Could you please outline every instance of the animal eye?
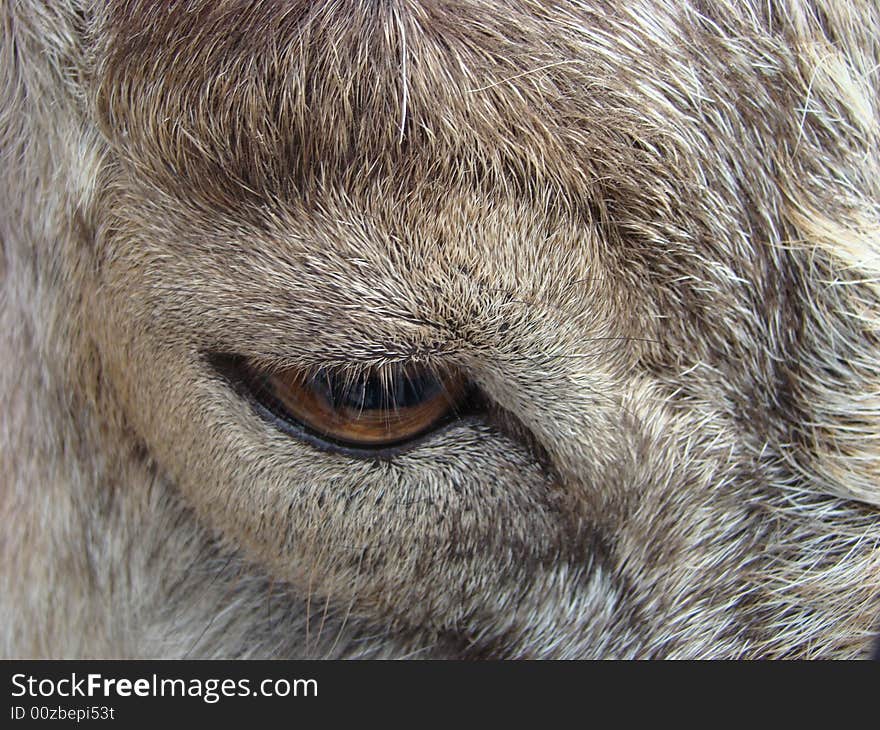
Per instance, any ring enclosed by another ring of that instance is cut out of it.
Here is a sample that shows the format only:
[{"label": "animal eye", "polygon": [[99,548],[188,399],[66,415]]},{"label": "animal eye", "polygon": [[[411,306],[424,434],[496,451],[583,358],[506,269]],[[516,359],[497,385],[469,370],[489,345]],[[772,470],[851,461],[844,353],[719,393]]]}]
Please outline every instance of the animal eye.
[{"label": "animal eye", "polygon": [[424,367],[405,365],[390,365],[381,367],[355,370],[320,369],[311,372],[293,368],[263,372],[248,366],[248,385],[257,401],[285,425],[303,428],[294,435],[310,437],[322,446],[374,451],[401,446],[440,427],[461,414],[467,393],[466,382],[462,376],[453,372],[444,373]]}]

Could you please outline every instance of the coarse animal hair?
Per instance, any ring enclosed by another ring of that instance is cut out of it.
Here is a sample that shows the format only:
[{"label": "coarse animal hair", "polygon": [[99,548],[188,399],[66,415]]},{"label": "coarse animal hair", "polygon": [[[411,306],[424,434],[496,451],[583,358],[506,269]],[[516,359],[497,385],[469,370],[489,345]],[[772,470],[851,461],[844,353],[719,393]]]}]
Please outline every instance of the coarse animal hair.
[{"label": "coarse animal hair", "polygon": [[[876,0],[437,0],[309,1],[1,0],[0,5],[0,354],[0,654],[7,657],[855,657],[868,656],[880,609],[880,13]],[[390,458],[356,458],[299,441],[262,419],[215,364],[228,354],[285,367],[369,367],[409,362],[464,371],[488,405]]]}]

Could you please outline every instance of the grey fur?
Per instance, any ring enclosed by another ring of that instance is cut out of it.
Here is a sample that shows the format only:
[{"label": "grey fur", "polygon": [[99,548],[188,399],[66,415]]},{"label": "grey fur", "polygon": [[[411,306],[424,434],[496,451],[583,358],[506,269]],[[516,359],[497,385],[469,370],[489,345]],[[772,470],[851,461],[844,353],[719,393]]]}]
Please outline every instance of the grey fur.
[{"label": "grey fur", "polygon": [[[880,514],[880,9],[869,0],[752,2],[399,0],[302,3],[192,1],[167,8],[145,0],[40,2],[2,0],[0,48],[0,355],[0,519],[0,653],[5,656],[86,657],[204,656],[853,657],[867,654],[878,611]],[[493,404],[487,415],[462,421],[391,461],[352,460],[293,440],[264,423],[211,366],[205,354],[221,352],[298,366],[413,361],[463,368]]]}]

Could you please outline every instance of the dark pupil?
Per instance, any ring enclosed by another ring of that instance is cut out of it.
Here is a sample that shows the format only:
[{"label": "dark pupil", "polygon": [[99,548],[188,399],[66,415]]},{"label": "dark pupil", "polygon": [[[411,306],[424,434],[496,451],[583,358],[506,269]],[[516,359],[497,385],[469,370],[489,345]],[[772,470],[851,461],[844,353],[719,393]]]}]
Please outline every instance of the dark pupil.
[{"label": "dark pupil", "polygon": [[318,372],[312,379],[310,383],[311,388],[335,409],[351,409],[359,411],[402,409],[418,405],[439,393],[441,386],[436,377],[428,373],[407,371],[402,368],[394,368],[384,376],[375,370],[356,377],[343,373],[336,373],[324,370]]}]

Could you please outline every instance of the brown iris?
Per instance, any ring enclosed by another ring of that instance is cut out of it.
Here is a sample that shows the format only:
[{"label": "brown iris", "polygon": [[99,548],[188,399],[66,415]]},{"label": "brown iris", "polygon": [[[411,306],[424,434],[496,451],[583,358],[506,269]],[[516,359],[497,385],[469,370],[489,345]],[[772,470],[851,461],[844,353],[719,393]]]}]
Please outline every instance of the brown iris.
[{"label": "brown iris", "polygon": [[425,367],[397,364],[355,371],[323,369],[310,373],[296,368],[264,373],[251,372],[258,396],[269,409],[288,422],[297,422],[320,439],[355,449],[379,449],[401,445],[442,425],[459,413],[466,394],[465,380],[455,373],[441,373]]}]

